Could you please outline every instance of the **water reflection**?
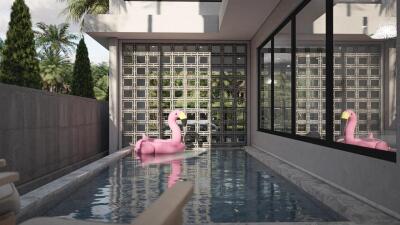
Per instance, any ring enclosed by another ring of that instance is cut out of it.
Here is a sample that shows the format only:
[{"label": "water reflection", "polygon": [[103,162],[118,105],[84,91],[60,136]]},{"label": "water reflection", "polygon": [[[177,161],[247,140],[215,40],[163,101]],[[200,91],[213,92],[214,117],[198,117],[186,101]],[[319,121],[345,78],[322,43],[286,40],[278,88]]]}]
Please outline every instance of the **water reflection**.
[{"label": "water reflection", "polygon": [[213,150],[200,156],[195,152],[187,152],[176,155],[149,155],[137,157],[128,157],[121,160],[115,165],[102,173],[87,184],[81,187],[74,193],[53,209],[46,213],[46,216],[62,216],[75,219],[92,220],[113,223],[132,223],[135,218],[159,198],[162,193],[180,179],[185,179],[194,182],[194,193],[191,199],[184,208],[184,224],[197,224],[237,222],[281,222],[332,221],[343,220],[342,218],[292,185],[243,151],[227,150]]},{"label": "water reflection", "polygon": [[168,188],[172,187],[181,177],[180,178],[182,171],[182,161],[185,156],[185,154],[136,154],[136,156],[141,163],[142,166],[145,167],[154,164],[169,164],[171,169],[170,176],[169,174],[168,181]]}]

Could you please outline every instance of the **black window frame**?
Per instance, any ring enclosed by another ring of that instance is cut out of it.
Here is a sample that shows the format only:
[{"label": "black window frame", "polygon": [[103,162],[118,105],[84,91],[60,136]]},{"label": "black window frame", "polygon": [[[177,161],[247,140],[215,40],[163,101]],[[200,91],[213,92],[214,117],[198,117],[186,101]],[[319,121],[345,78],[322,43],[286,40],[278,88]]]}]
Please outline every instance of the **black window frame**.
[{"label": "black window frame", "polygon": [[[270,134],[318,145],[370,157],[391,162],[397,162],[396,152],[383,151],[379,151],[375,149],[336,142],[333,140],[334,134],[334,80],[333,72],[334,66],[334,51],[333,14],[334,0],[326,0],[326,28],[325,47],[326,61],[325,65],[326,71],[325,102],[326,100],[325,109],[325,130],[326,134],[324,139],[319,139],[296,134],[296,80],[297,76],[296,65],[296,18],[297,14],[306,7],[311,0],[305,0],[295,9],[289,15],[257,48],[257,106],[257,131]],[[292,56],[291,61],[292,77],[291,82],[291,93],[292,125],[290,133],[279,132],[274,130],[274,42],[274,37],[291,21],[291,52]],[[271,44],[271,64],[270,68],[271,78],[271,85],[270,119],[271,129],[265,129],[260,127],[260,104],[261,98],[260,93],[261,59],[262,49],[269,41]],[[399,146],[398,142],[395,147]]]}]

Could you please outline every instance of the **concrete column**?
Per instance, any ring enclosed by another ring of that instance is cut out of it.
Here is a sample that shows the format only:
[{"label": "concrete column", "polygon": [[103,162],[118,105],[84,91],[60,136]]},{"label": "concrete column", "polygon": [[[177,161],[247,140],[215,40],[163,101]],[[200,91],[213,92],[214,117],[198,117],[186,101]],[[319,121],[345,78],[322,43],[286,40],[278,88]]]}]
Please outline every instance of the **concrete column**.
[{"label": "concrete column", "polygon": [[109,152],[110,154],[116,151],[120,148],[119,141],[119,135],[120,137],[119,128],[119,85],[119,79],[118,46],[118,38],[110,38],[109,41]]}]

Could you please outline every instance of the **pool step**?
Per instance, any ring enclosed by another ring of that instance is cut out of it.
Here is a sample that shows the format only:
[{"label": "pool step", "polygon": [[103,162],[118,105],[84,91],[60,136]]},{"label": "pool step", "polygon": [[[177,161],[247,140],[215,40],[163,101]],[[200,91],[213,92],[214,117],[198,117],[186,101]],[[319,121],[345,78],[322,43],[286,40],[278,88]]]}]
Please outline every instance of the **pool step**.
[{"label": "pool step", "polygon": [[[15,214],[20,206],[20,198],[18,192],[15,187],[13,183],[19,180],[19,174],[16,172],[0,172],[0,225],[16,225],[16,218]],[[4,167],[7,165],[6,160],[0,158],[0,167]]]}]

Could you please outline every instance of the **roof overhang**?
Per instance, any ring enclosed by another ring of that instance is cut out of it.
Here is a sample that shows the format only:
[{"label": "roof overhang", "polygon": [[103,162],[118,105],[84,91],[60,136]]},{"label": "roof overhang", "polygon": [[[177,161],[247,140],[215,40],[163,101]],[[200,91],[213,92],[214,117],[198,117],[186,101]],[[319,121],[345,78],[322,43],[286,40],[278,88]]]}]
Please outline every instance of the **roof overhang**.
[{"label": "roof overhang", "polygon": [[126,39],[156,39],[179,40],[251,40],[254,35],[280,1],[281,0],[223,0],[222,2],[206,3],[198,3],[201,4],[218,4],[219,10],[219,14],[211,14],[195,15],[182,13],[170,14],[152,14],[138,13],[127,11],[113,14],[89,15],[85,17],[84,31],[104,46],[107,47],[107,39],[111,38]]}]

